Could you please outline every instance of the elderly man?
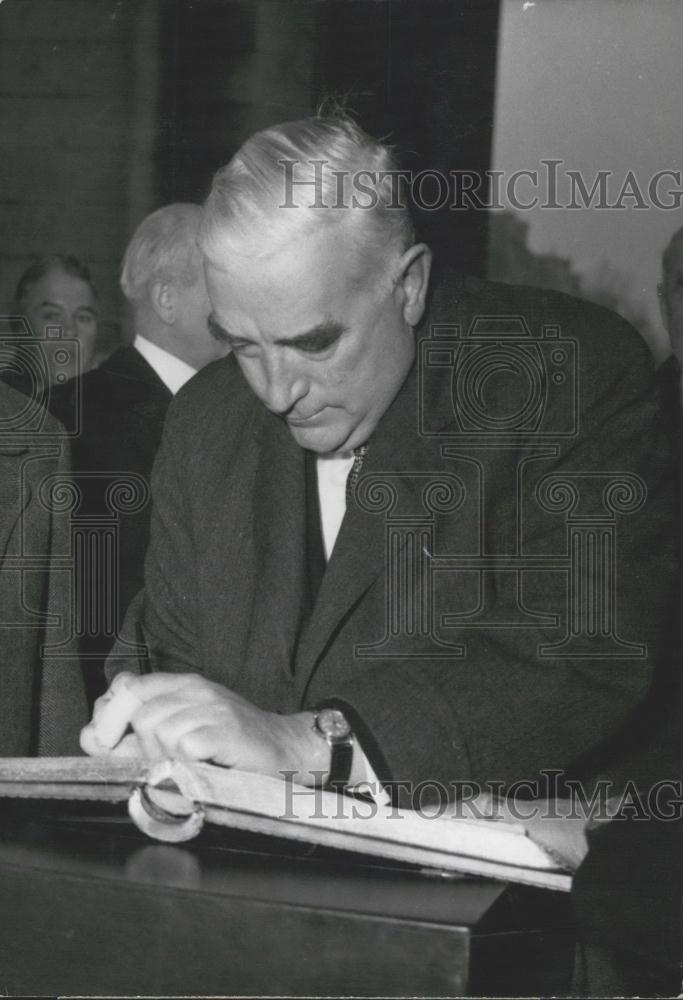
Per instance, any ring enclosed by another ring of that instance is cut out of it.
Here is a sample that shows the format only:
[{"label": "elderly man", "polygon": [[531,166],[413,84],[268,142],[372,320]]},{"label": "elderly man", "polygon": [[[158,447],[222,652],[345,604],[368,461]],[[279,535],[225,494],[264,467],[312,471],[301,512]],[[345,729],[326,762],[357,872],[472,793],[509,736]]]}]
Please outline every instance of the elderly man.
[{"label": "elderly man", "polygon": [[[409,216],[398,195],[391,152],[348,120],[320,118],[276,126],[252,137],[214,180],[201,231],[213,325],[232,347],[233,357],[204,371],[173,402],[155,469],[153,528],[144,591],[128,612],[128,634],[144,636],[149,649],[145,676],[117,675],[82,736],[84,750],[187,757],[269,774],[295,773],[303,783],[342,786],[374,775],[408,805],[416,788],[452,788],[459,781],[494,783],[499,792],[548,768],[573,771],[629,720],[649,690],[673,571],[665,540],[672,512],[666,448],[656,428],[653,371],[639,337],[618,316],[567,297],[446,277],[428,306],[431,252],[414,238]],[[416,329],[424,328],[423,366],[417,367]],[[127,665],[112,658],[112,674]],[[583,536],[587,517],[595,532]]]},{"label": "elderly man", "polygon": [[[73,256],[54,254],[39,258],[25,270],[18,281],[14,297],[13,312],[28,321],[28,329],[22,326],[16,328],[10,342],[15,347],[11,357],[2,359],[5,379],[22,392],[33,396],[38,382],[46,400],[50,397],[49,384],[60,384],[92,368],[95,360],[98,323],[98,294],[88,267]],[[17,335],[29,334],[40,343],[38,351],[32,353],[30,338],[26,339],[24,349]],[[45,369],[35,364],[36,356],[42,359]],[[61,331],[61,338],[54,335],[57,330]]]},{"label": "elderly man", "polygon": [[[116,632],[114,616],[109,609],[113,600],[120,624],[131,599],[142,585],[144,557],[149,535],[149,506],[145,496],[167,409],[175,393],[202,367],[227,353],[228,345],[214,336],[207,325],[210,309],[197,237],[202,210],[195,204],[171,204],[156,211],[142,221],[128,245],[122,265],[121,286],[131,308],[135,335],[132,344],[119,349],[97,369],[55,392],[51,410],[67,424],[80,409],[80,432],[73,442],[73,469],[84,496],[82,513],[120,516],[119,551],[115,567],[102,565],[91,579],[92,570],[85,559],[82,576],[83,596],[92,611],[83,616],[90,624],[83,637],[82,653],[95,657],[96,664],[86,670],[92,693],[96,688],[102,664]],[[109,510],[112,493],[106,490],[116,481],[123,492],[117,494],[124,502],[121,511]],[[130,480],[130,504],[125,503],[127,475]]]}]

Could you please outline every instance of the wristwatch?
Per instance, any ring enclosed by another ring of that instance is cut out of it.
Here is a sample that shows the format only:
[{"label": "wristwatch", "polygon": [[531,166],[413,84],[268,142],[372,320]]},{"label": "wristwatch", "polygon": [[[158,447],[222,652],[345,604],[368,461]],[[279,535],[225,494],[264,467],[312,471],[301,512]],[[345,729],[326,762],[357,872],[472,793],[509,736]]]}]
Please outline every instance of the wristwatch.
[{"label": "wristwatch", "polygon": [[351,774],[354,740],[350,725],[342,712],[338,709],[327,707],[316,711],[314,715],[314,729],[327,743],[331,750],[329,773],[325,787],[337,789],[347,784]]}]

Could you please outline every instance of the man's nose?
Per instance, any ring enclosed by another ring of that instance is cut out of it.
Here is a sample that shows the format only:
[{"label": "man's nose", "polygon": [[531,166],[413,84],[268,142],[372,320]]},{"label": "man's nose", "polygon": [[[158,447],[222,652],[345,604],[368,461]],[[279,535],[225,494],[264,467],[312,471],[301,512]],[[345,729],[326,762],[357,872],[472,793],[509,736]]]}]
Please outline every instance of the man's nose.
[{"label": "man's nose", "polygon": [[269,359],[265,364],[265,397],[264,401],[270,410],[279,414],[286,414],[307,392],[307,382],[296,360],[286,360],[281,357]]},{"label": "man's nose", "polygon": [[71,338],[75,336],[76,328],[76,323],[74,317],[65,313],[61,320],[62,336],[65,337]]}]

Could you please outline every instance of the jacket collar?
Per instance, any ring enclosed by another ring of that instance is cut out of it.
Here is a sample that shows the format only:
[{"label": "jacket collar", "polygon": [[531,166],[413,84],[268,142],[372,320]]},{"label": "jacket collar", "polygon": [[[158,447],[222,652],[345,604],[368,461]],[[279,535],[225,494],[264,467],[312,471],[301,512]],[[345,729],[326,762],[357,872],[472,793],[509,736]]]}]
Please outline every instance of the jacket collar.
[{"label": "jacket collar", "polygon": [[[131,345],[127,345],[118,349],[97,368],[92,370],[93,376],[98,372],[108,373],[129,381],[142,382],[162,390],[170,398],[172,394],[154,369],[136,348]],[[85,378],[90,374],[86,373]]]}]

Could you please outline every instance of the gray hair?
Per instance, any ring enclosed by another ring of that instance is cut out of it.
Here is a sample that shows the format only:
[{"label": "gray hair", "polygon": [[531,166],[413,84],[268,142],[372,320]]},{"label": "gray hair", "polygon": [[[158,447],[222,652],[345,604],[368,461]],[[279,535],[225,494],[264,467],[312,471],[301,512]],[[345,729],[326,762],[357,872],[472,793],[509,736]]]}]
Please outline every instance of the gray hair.
[{"label": "gray hair", "polygon": [[99,297],[88,267],[74,256],[61,254],[50,254],[42,257],[34,261],[22,274],[18,280],[15,291],[14,300],[16,306],[21,307],[33,286],[45,276],[54,271],[60,271],[70,276],[81,280],[89,286],[94,298]]},{"label": "gray hair", "polygon": [[202,267],[202,259],[197,240],[201,217],[201,206],[191,203],[175,203],[161,208],[147,216],[136,230],[124,254],[120,282],[121,288],[127,299],[134,302],[144,297],[151,283],[159,281],[188,286],[196,282]]},{"label": "gray hair", "polygon": [[[386,257],[387,248],[407,249],[415,238],[409,211],[397,195],[398,165],[391,148],[369,136],[349,116],[338,114],[331,116],[319,116],[272,126],[249,137],[228,164],[216,173],[205,207],[199,242],[206,257],[219,266],[227,253],[257,258],[286,246],[294,235],[305,237],[314,227],[347,225],[359,251]],[[363,191],[355,184],[362,174]]]}]

